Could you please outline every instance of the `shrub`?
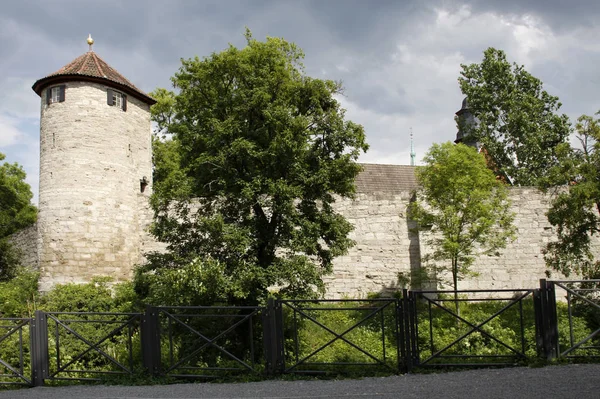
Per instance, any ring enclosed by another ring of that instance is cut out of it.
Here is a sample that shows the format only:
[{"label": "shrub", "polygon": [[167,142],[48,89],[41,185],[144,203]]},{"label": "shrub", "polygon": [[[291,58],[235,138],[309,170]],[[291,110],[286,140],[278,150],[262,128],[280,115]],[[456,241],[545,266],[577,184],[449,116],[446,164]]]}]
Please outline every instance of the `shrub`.
[{"label": "shrub", "polygon": [[11,279],[4,282],[0,282],[0,317],[32,317],[39,301],[38,283],[39,273],[23,268],[19,268],[16,272],[15,276]]},{"label": "shrub", "polygon": [[[289,303],[293,306],[284,306],[284,347],[286,354],[287,367],[291,367],[296,364],[295,370],[327,371],[332,370],[340,371],[340,367],[328,365],[332,363],[343,364],[346,371],[368,373],[367,366],[374,366],[371,371],[395,370],[397,363],[397,348],[395,322],[395,304],[384,306],[386,302],[370,302],[365,299],[348,302],[326,302],[310,301]],[[335,337],[340,334],[344,339]],[[344,340],[351,342],[354,346]]]},{"label": "shrub", "polygon": [[116,284],[110,288],[110,278],[95,278],[90,283],[57,285],[42,297],[40,308],[47,312],[48,334],[48,344],[50,360],[50,375],[57,377],[82,378],[98,377],[98,373],[109,371],[124,372],[124,368],[108,357],[115,360],[129,370],[140,366],[141,354],[138,322],[127,323],[134,316],[114,313],[134,312],[136,305],[135,295],[131,283]]}]

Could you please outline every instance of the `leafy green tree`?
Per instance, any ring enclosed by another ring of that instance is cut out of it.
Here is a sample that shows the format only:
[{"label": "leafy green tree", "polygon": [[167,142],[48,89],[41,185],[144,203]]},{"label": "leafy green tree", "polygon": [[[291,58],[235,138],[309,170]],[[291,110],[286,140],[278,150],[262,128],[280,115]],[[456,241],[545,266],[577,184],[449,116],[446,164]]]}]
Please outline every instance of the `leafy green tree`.
[{"label": "leafy green tree", "polygon": [[470,269],[476,257],[485,254],[494,254],[515,237],[514,215],[510,210],[510,202],[507,196],[508,189],[487,166],[484,156],[472,147],[448,142],[441,144],[434,144],[424,158],[425,166],[417,167],[416,174],[420,186],[415,199],[410,205],[409,210],[410,217],[417,223],[417,228],[426,234],[425,242],[434,250],[423,260],[434,263],[436,271],[449,271],[452,277],[452,285],[456,295],[458,281],[469,275]]},{"label": "leafy green tree", "polygon": [[545,260],[549,267],[568,276],[571,272],[590,278],[598,278],[600,273],[600,263],[595,259],[592,249],[592,237],[600,233],[600,182],[598,178],[600,174],[600,120],[582,114],[575,127],[581,148],[576,148],[567,143],[560,145],[557,152],[560,163],[552,169],[546,181],[547,186],[552,187],[553,199],[547,215],[550,223],[556,228],[557,240],[549,243],[545,250]]},{"label": "leafy green tree", "polygon": [[247,46],[241,50],[233,46],[203,59],[182,60],[182,66],[172,79],[177,94],[161,89],[154,92],[158,102],[151,110],[161,136],[155,140],[155,182],[151,204],[155,212],[154,235],[167,245],[167,253],[150,255],[148,262],[136,271],[136,288],[141,295],[174,292],[165,287],[198,287],[199,279],[208,278],[196,299],[206,301],[219,297],[233,303],[256,303],[267,296],[267,287],[276,286],[282,295],[311,296],[323,291],[322,275],[331,271],[333,258],[342,254],[354,243],[347,237],[353,226],[332,208],[337,196],[350,198],[355,191],[354,181],[361,168],[355,161],[368,148],[362,126],[344,119],[344,111],[335,97],[343,91],[340,83],[306,77],[301,62],[304,53],[297,47],[280,38],[267,38],[265,42],[256,41],[247,30]]},{"label": "leafy green tree", "polygon": [[[22,167],[15,163],[11,164],[4,162],[0,167],[0,281],[4,281],[13,277],[18,263],[18,254],[11,244],[7,240],[8,236],[23,228],[28,226],[34,223],[37,217],[37,208],[30,203],[33,196],[30,187],[25,181],[26,175]],[[0,161],[5,160],[5,155],[0,152]]]},{"label": "leafy green tree", "polygon": [[462,93],[467,97],[470,110],[479,121],[478,126],[471,126],[467,133],[484,147],[492,166],[497,173],[508,177],[514,185],[537,185],[540,178],[544,177],[549,168],[556,164],[556,147],[567,140],[570,133],[570,126],[567,115],[558,115],[561,104],[558,98],[550,95],[543,88],[543,83],[537,78],[528,73],[523,66],[508,63],[505,52],[489,47],[484,53],[483,61],[479,64],[462,65],[461,77],[458,79]]}]

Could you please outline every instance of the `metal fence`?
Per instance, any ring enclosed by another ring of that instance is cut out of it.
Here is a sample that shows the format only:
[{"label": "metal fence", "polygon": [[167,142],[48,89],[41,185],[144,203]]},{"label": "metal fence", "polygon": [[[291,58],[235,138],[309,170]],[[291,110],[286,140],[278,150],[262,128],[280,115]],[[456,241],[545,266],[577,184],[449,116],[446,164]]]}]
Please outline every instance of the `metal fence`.
[{"label": "metal fence", "polygon": [[256,334],[255,330],[260,327],[260,317],[262,308],[249,306],[228,307],[181,306],[177,307],[148,307],[144,317],[148,333],[144,337],[144,366],[156,376],[167,376],[179,378],[207,378],[249,372],[255,373],[261,371],[259,354],[261,355],[260,334]]},{"label": "metal fence", "polygon": [[[556,357],[579,360],[586,359],[600,359],[600,280],[589,280],[549,281],[541,280],[541,291],[546,291],[548,305],[546,333],[547,357],[552,358]],[[582,319],[586,320],[586,325],[582,326]]]},{"label": "metal fence", "polygon": [[35,386],[58,380],[103,380],[141,373],[172,378],[204,378],[226,377],[242,373],[259,374],[350,372],[365,375],[371,372],[407,372],[417,368],[503,366],[519,364],[534,358],[600,359],[600,280],[570,281],[541,281],[538,289],[457,291],[403,291],[399,298],[348,300],[269,300],[265,307],[244,306],[238,307],[148,307],[144,313],[72,313],[36,311],[34,318],[0,319],[0,384]]},{"label": "metal fence", "polygon": [[371,299],[367,300],[284,300],[278,301],[280,333],[283,350],[279,370],[284,373],[322,373],[341,367],[355,370],[369,368],[379,370],[398,371],[398,363],[401,359],[401,347],[399,337],[400,328],[398,318],[400,302],[394,299]]},{"label": "metal fence", "polygon": [[28,318],[5,318],[0,320],[0,384],[7,385],[32,385],[33,383],[31,376],[31,363],[29,354],[31,350],[30,333],[31,329],[32,319]]},{"label": "metal fence", "polygon": [[44,358],[42,369],[37,370],[46,381],[57,380],[84,380],[97,381],[108,376],[132,375],[135,371],[136,362],[133,357],[137,357],[141,350],[139,337],[141,314],[137,313],[116,313],[36,312],[37,329],[40,342],[38,354]]},{"label": "metal fence", "polygon": [[414,343],[412,367],[458,367],[505,366],[523,363],[528,357],[537,353],[535,332],[536,332],[533,297],[534,290],[502,290],[435,291],[409,292],[411,311],[414,316],[410,340]]}]

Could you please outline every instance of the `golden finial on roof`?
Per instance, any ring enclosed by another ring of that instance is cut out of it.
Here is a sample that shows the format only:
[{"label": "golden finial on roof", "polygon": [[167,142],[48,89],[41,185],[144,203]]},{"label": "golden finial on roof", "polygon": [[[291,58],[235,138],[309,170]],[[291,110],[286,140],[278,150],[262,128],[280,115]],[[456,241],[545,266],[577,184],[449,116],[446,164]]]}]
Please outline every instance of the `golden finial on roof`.
[{"label": "golden finial on roof", "polygon": [[94,44],[94,40],[92,38],[90,33],[87,39],[87,42],[89,46],[89,51],[92,51],[92,45]]}]

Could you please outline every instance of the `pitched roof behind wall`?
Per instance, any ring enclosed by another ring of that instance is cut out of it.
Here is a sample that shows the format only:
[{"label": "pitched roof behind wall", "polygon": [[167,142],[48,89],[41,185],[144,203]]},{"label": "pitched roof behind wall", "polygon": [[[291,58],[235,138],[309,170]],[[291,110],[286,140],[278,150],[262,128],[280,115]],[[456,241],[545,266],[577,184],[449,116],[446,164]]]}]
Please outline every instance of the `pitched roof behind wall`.
[{"label": "pitched roof behind wall", "polygon": [[363,171],[359,173],[356,179],[356,185],[357,193],[366,193],[385,192],[392,193],[409,191],[417,188],[418,186],[415,176],[415,167],[406,165],[396,165],[370,164],[361,164]]}]

